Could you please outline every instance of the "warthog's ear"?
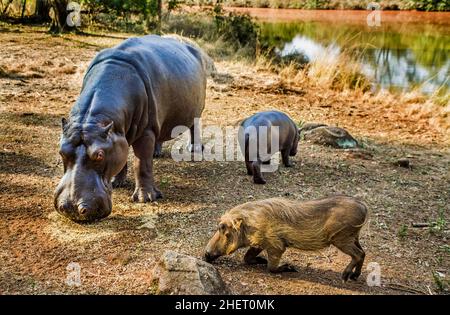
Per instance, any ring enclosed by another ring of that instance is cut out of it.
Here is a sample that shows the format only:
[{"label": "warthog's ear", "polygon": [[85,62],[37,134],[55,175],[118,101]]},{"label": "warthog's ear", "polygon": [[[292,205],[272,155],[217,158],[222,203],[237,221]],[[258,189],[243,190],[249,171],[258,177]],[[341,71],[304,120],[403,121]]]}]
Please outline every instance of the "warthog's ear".
[{"label": "warthog's ear", "polygon": [[234,228],[239,231],[241,227],[243,220],[242,218],[236,218],[232,223]]}]

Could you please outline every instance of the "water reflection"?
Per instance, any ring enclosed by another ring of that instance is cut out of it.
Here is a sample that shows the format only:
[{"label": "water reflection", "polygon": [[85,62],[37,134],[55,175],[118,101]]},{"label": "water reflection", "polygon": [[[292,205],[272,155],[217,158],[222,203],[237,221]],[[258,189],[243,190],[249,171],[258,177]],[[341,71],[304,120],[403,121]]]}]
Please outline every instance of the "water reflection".
[{"label": "water reflection", "polygon": [[338,57],[341,51],[349,47],[362,56],[363,71],[382,89],[395,89],[405,91],[418,87],[425,93],[431,93],[442,87],[450,91],[450,60],[449,56],[450,48],[450,38],[447,32],[435,31],[428,25],[423,29],[414,30],[389,28],[375,32],[369,29],[361,27],[358,28],[338,25],[325,25],[318,23],[299,22],[291,24],[279,23],[263,23],[262,28],[263,38],[267,44],[276,47],[275,52],[280,56],[284,57],[295,54],[302,54],[310,61],[325,57]]},{"label": "water reflection", "polygon": [[394,49],[383,48],[367,50],[364,56],[365,61],[364,66],[365,73],[371,77],[381,88],[386,89],[393,87],[405,91],[410,90],[411,88],[419,86],[422,92],[427,93],[431,93],[445,85],[450,88],[450,82],[448,82],[448,77],[450,73],[450,62],[448,61],[440,67],[432,65],[426,67],[417,62],[417,58],[414,52],[410,49]]},{"label": "water reflection", "polygon": [[276,53],[283,57],[296,54],[301,54],[306,57],[308,61],[313,61],[319,58],[324,57],[325,54],[329,54],[331,58],[332,57],[338,57],[341,50],[337,45],[333,44],[326,46],[322,45],[311,39],[305,36],[296,35],[291,42],[285,43],[283,49],[275,49]]}]

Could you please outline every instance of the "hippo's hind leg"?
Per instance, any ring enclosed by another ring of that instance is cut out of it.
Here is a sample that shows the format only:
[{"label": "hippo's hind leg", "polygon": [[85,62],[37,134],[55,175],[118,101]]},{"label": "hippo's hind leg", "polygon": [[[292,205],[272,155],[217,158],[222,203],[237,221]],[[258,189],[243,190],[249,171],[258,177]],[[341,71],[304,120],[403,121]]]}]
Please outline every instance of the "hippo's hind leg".
[{"label": "hippo's hind leg", "polygon": [[115,176],[114,177],[112,181],[112,185],[114,188],[123,187],[125,184],[128,168],[126,163],[125,165],[121,171]]},{"label": "hippo's hind leg", "polygon": [[252,161],[250,161],[249,147],[248,140],[248,135],[246,135],[245,142],[245,162],[246,167],[247,171],[247,175],[253,175],[253,170]]},{"label": "hippo's hind leg", "polygon": [[195,124],[190,128],[190,140],[189,151],[195,154],[197,153],[198,154],[203,152],[204,148],[204,146],[202,145],[200,136],[201,132],[198,125],[198,124],[193,123]]},{"label": "hippo's hind leg", "polygon": [[136,187],[132,197],[133,201],[138,202],[145,202],[154,201],[159,198],[162,198],[162,193],[155,187],[153,176],[153,156],[155,145],[155,134],[151,131],[146,131],[144,135],[142,136],[133,144],[133,148],[136,159],[134,167],[136,182]]},{"label": "hippo's hind leg", "polygon": [[290,160],[290,154],[291,148],[289,148],[281,151],[282,161],[285,167],[292,167],[293,165],[291,161]]},{"label": "hippo's hind leg", "polygon": [[259,158],[258,160],[253,162],[252,164],[253,176],[253,180],[255,184],[265,184],[266,182],[266,180],[262,177],[261,168],[261,161]]},{"label": "hippo's hind leg", "polygon": [[244,257],[244,259],[245,263],[250,265],[255,264],[267,264],[267,260],[265,258],[258,256],[261,252],[263,249],[255,247],[250,247],[246,253]]},{"label": "hippo's hind leg", "polygon": [[155,158],[159,158],[163,156],[162,149],[162,142],[156,142],[154,151],[153,156]]},{"label": "hippo's hind leg", "polygon": [[267,249],[268,259],[267,269],[272,273],[291,272],[297,272],[297,269],[293,266],[289,264],[287,264],[279,265],[280,260],[282,255],[284,252],[284,250],[276,249]]},{"label": "hippo's hind leg", "polygon": [[246,160],[245,163],[247,171],[247,175],[253,175],[253,169],[252,162]]}]

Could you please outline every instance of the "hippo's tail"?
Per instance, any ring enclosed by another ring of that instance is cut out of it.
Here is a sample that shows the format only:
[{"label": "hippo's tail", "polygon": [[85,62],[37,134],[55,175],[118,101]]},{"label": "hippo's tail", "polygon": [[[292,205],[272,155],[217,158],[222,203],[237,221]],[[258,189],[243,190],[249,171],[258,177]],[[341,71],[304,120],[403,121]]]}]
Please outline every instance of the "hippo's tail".
[{"label": "hippo's tail", "polygon": [[192,39],[176,34],[166,34],[168,35],[164,35],[161,37],[171,38],[179,41],[180,42],[184,43],[184,44],[193,48],[198,52],[200,53],[201,62],[203,66],[205,72],[207,76],[209,76],[214,77],[217,72],[213,59],[194,41]]}]

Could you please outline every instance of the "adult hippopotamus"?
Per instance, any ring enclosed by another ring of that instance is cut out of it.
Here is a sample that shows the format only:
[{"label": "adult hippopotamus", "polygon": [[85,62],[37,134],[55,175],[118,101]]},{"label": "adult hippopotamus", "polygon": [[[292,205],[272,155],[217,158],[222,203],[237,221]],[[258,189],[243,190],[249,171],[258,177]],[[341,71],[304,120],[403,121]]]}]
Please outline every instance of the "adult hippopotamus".
[{"label": "adult hippopotamus", "polygon": [[54,203],[57,211],[75,221],[91,221],[103,218],[109,215],[112,209],[111,195],[113,183],[120,185],[125,178],[129,145],[133,147],[135,158],[134,166],[136,186],[132,198],[134,202],[148,202],[163,197],[153,180],[153,156],[155,149],[163,142],[171,139],[172,128],[180,125],[189,128],[194,134],[194,118],[200,117],[204,108],[206,87],[207,63],[210,60],[203,51],[192,43],[173,38],[150,35],[142,37],[128,39],[115,47],[101,51],[94,59],[88,68],[84,78],[80,96],[72,109],[68,120],[62,119],[62,134],[60,142],[60,152],[64,166],[64,174],[56,189]]}]

